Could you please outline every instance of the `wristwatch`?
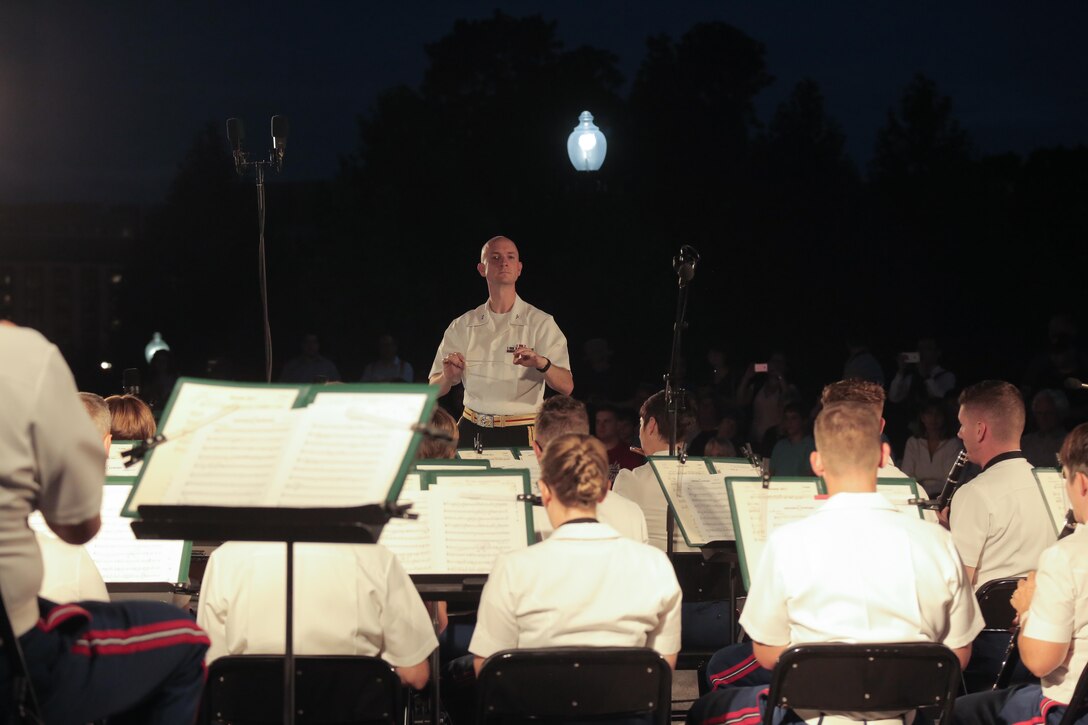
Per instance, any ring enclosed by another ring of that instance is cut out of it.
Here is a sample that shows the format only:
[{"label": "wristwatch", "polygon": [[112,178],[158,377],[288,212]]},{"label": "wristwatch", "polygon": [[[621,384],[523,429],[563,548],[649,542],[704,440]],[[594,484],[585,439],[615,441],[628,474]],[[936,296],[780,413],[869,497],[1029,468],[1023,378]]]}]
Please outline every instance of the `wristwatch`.
[{"label": "wristwatch", "polygon": [[541,373],[545,373],[551,368],[552,364],[551,359],[545,358],[548,362],[544,367],[540,368],[536,368],[537,371]]}]

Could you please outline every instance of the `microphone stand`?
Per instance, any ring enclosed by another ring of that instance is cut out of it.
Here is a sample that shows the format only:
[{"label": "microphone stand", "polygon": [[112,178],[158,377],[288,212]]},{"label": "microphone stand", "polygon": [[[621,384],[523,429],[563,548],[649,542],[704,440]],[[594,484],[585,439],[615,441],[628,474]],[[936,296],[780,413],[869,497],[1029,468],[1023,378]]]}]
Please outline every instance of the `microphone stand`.
[{"label": "microphone stand", "polygon": [[[270,384],[272,375],[272,346],[268,306],[265,229],[266,206],[265,195],[265,172],[267,168],[273,168],[278,172],[282,170],[284,151],[283,142],[274,135],[274,147],[270,152],[267,160],[250,161],[241,147],[242,134],[232,141],[236,172],[243,176],[248,169],[254,169],[257,193],[257,205],[259,240],[258,258],[259,272],[259,285],[262,309],[265,358],[265,381]],[[273,119],[273,134],[278,131],[277,125],[283,117],[276,115]],[[228,137],[232,134],[231,122],[238,119],[228,119]],[[284,119],[281,133],[286,134],[286,123]]]},{"label": "microphone stand", "polygon": [[[685,389],[675,387],[679,373],[678,369],[681,346],[682,332],[686,325],[685,319],[689,290],[689,284],[693,277],[695,266],[699,259],[698,251],[688,245],[684,245],[677,256],[673,259],[673,265],[678,278],[678,293],[676,315],[673,330],[669,369],[663,377],[664,383],[667,415],[670,421],[669,432],[669,457],[677,456],[682,464],[686,462],[686,452],[677,440],[678,417],[681,409],[685,404]],[[666,539],[666,551],[672,554],[675,525],[673,515],[670,510],[667,514]]]}]

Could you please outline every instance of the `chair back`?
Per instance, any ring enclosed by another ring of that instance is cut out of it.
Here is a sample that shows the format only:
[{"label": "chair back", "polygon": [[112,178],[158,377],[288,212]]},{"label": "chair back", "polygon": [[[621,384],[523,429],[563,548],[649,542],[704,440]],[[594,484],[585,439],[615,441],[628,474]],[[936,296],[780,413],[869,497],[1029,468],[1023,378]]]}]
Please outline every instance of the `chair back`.
[{"label": "chair back", "polygon": [[980,609],[985,621],[985,631],[1011,631],[1016,613],[1010,602],[1011,597],[1023,577],[991,580],[987,582],[975,593]]},{"label": "chair back", "polygon": [[663,658],[654,650],[646,648],[553,648],[541,649],[506,650],[495,654],[486,660],[477,680],[477,724],[498,720],[578,720],[648,716],[655,725],[664,725],[669,721],[671,698],[671,670]]},{"label": "chair back", "polygon": [[[400,680],[394,669],[380,658],[357,656],[295,656],[296,676],[296,724],[301,725],[343,725],[359,723],[398,723],[401,719]],[[209,668],[202,709],[204,722],[216,725],[279,725],[283,720],[284,656],[236,655],[216,659]]]},{"label": "chair back", "polygon": [[0,686],[6,690],[0,699],[10,711],[0,712],[3,722],[20,724],[25,723],[41,723],[40,710],[36,694],[29,676],[21,646],[15,634],[4,604],[2,592],[0,593],[0,656],[3,660],[6,677],[0,678]]},{"label": "chair back", "polygon": [[944,645],[932,643],[847,644],[841,643],[820,643],[794,646],[783,653],[773,671],[768,704],[764,713],[764,723],[771,724],[776,707],[823,713],[898,713],[923,708],[936,712],[933,720],[947,722],[960,684],[960,664],[955,654]]}]

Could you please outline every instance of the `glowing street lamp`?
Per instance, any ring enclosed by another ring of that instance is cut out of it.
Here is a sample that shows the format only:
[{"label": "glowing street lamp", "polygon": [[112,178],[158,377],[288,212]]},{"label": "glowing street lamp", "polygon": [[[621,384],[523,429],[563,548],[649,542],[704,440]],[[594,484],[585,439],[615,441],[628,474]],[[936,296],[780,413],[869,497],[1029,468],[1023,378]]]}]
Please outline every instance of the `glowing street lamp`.
[{"label": "glowing street lamp", "polygon": [[601,168],[607,152],[607,142],[605,136],[593,122],[593,115],[587,111],[583,111],[579,117],[579,123],[568,137],[567,144],[568,155],[572,164],[577,171],[596,171]]}]

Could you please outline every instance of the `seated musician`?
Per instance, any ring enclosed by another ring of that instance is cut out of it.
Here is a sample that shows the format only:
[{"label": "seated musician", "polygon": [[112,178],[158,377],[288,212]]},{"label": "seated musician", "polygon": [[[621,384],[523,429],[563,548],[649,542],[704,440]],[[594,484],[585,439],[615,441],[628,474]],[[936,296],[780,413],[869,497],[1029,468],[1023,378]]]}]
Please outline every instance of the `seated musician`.
[{"label": "seated musician", "polygon": [[[1030,464],[1019,449],[1025,422],[1025,409],[1019,389],[1009,383],[1001,381],[984,381],[964,389],[959,398],[959,432],[969,461],[981,467],[981,473],[958,489],[951,502],[949,520],[952,537],[967,572],[968,580],[976,590],[991,580],[1023,576],[1035,568],[1043,550],[1055,542],[1056,534]],[[1010,639],[1005,632],[986,632],[975,643],[973,662],[964,674],[967,690],[973,692],[992,687]],[[1014,673],[1014,682],[1027,679],[1027,672]]]},{"label": "seated musician", "polygon": [[[555,395],[545,400],[536,416],[532,448],[538,460],[542,459],[544,450],[550,441],[563,435],[574,433],[584,435],[589,434],[589,420],[585,405],[580,401],[565,395]],[[644,544],[648,542],[647,522],[642,510],[636,503],[613,491],[606,486],[602,492],[602,498],[597,503],[597,518],[624,536]],[[552,527],[546,513],[539,507],[533,507],[534,524],[538,533],[546,536],[551,534]]]},{"label": "seated musician", "polygon": [[[970,656],[972,641],[984,624],[949,534],[938,525],[902,514],[876,490],[877,469],[889,450],[880,440],[880,418],[869,405],[839,402],[823,408],[814,425],[817,450],[810,455],[813,471],[825,479],[829,497],[822,507],[804,519],[781,527],[772,534],[753,576],[741,622],[753,641],[754,655],[759,665],[772,670],[781,653],[792,645],[817,642],[940,642],[952,649],[965,666]],[[688,723],[722,723],[739,714],[759,712],[765,705],[766,685],[743,687],[719,687],[698,700],[689,713]]]},{"label": "seated musician", "polygon": [[[428,612],[410,578],[394,555],[381,545],[299,543],[294,545],[294,652],[300,655],[377,655],[394,667],[404,684],[421,689],[429,678],[428,657],[438,644]],[[241,654],[280,654],[284,653],[286,545],[281,543],[232,541],[219,546],[209,559],[201,587],[197,619],[211,639],[207,662],[223,656]]]},{"label": "seated musician", "polygon": [[681,593],[672,566],[665,555],[652,547],[624,538],[614,529],[596,520],[596,507],[608,484],[609,465],[604,445],[589,435],[569,434],[548,442],[542,460],[540,490],[554,533],[542,543],[498,557],[483,591],[475,630],[470,646],[477,673],[488,656],[505,649],[574,646],[629,646],[654,648],[674,667],[680,644]]},{"label": "seated musician", "polygon": [[[1080,424],[1065,438],[1060,454],[1068,494],[1078,526],[1073,533],[1044,550],[1038,562],[1038,569],[1021,582],[1011,601],[1018,614],[1020,626],[1019,645],[1021,660],[1033,674],[1041,678],[1041,684],[1025,684],[997,691],[982,692],[960,698],[955,702],[954,720],[963,723],[1059,723],[1088,661],[1088,535],[1083,526],[1088,517],[1088,424]],[[1088,724],[1088,715],[1082,715],[1075,722]]]},{"label": "seated musician", "polygon": [[[754,654],[750,642],[743,642],[720,649],[709,661],[706,669],[708,684],[710,688],[770,685],[771,671],[761,666]],[[846,379],[827,384],[821,392],[820,405],[824,407],[840,403],[848,403],[865,407],[878,417],[881,441],[886,444],[884,412],[885,392],[882,386],[873,382],[857,379]],[[882,456],[878,476],[902,477],[892,462],[889,448],[887,455]]]}]

